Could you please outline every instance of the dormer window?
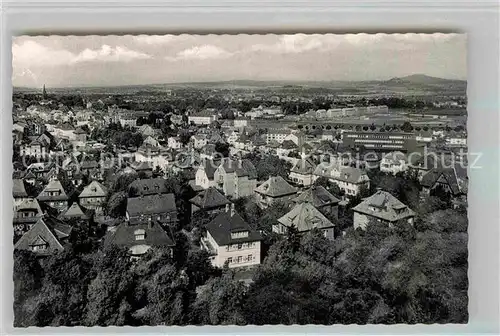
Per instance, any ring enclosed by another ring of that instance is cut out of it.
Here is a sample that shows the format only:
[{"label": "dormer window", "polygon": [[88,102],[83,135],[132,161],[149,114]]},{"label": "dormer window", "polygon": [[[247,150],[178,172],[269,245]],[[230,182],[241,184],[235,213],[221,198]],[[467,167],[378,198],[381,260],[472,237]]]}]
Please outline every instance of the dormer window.
[{"label": "dormer window", "polygon": [[135,240],[144,240],[145,238],[145,230],[143,229],[139,229],[134,231]]},{"label": "dormer window", "polygon": [[247,231],[239,231],[237,232],[232,232],[231,235],[231,239],[235,239],[244,238],[248,237],[249,232]]}]

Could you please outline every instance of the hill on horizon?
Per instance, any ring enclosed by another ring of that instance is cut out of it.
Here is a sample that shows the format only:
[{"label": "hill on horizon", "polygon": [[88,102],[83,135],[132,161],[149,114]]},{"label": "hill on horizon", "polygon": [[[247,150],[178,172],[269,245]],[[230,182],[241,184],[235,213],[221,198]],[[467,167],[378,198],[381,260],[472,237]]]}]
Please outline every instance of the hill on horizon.
[{"label": "hill on horizon", "polygon": [[[233,86],[240,87],[296,87],[304,86],[307,87],[350,87],[363,84],[394,85],[456,85],[465,84],[467,80],[449,79],[429,76],[424,74],[413,74],[402,77],[396,77],[386,80],[348,80],[314,81],[308,80],[304,81],[288,80],[244,80],[246,79],[237,80],[194,82],[164,83],[139,84],[121,85],[95,86],[89,85],[46,88],[58,91],[61,90],[95,89],[126,88],[132,89],[133,88],[138,89],[147,87],[160,88],[205,87],[203,88],[218,87],[229,87]],[[19,91],[29,91],[41,89],[42,88],[20,87],[14,87],[13,89]]]}]

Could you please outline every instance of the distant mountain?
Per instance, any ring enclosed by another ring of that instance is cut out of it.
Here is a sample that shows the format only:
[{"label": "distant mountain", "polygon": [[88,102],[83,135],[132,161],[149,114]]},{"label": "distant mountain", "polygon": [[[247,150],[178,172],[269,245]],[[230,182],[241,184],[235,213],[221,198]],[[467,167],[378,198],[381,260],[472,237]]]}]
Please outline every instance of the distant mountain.
[{"label": "distant mountain", "polygon": [[444,78],[433,77],[423,74],[414,74],[409,76],[401,77],[396,77],[384,82],[387,84],[406,84],[429,85],[442,85],[459,84],[463,84],[467,82],[463,80],[442,79]]}]

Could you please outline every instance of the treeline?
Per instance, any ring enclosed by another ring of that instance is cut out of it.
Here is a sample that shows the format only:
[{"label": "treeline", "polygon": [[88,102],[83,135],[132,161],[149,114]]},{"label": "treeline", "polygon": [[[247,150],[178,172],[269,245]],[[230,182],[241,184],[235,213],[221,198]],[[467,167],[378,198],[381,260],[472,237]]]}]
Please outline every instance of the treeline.
[{"label": "treeline", "polygon": [[180,241],[172,259],[167,252],[159,249],[151,250],[145,258],[132,262],[124,249],[110,248],[95,252],[83,253],[76,249],[70,249],[47,259],[41,263],[29,253],[16,251],[14,261],[14,294],[15,326],[167,325],[220,324],[226,325],[265,324],[318,324],[385,323],[467,323],[467,219],[465,213],[454,210],[438,210],[417,222],[414,227],[402,225],[393,230],[371,223],[366,232],[349,229],[345,235],[333,241],[325,239],[320,231],[314,231],[302,236],[293,230],[286,236],[276,239],[263,263],[254,274],[252,283],[248,286],[238,280],[238,273],[228,269],[218,270],[211,267],[205,252],[189,246],[188,240]]}]

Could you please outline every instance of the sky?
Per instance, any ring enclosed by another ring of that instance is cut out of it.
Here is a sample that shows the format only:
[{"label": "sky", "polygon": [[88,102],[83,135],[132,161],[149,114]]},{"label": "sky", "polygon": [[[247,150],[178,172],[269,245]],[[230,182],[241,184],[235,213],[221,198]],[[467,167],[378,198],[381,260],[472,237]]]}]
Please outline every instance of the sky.
[{"label": "sky", "polygon": [[136,35],[114,36],[19,36],[12,39],[12,80],[14,86],[27,87],[42,87],[100,86],[241,80],[329,81],[338,80],[382,80],[414,74],[419,74],[452,79],[466,79],[466,36],[462,34],[354,34],[234,35]]}]

